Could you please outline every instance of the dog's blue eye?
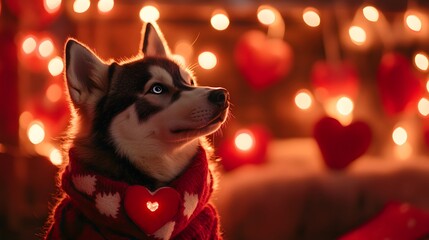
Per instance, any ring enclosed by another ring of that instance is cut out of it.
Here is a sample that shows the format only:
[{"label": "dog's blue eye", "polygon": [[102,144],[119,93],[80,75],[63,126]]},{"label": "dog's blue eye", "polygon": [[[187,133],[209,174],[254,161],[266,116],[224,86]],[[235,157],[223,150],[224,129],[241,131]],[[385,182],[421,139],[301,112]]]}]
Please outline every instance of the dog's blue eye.
[{"label": "dog's blue eye", "polygon": [[162,94],[165,90],[165,88],[160,84],[155,84],[151,87],[150,91],[151,93],[158,94]]}]

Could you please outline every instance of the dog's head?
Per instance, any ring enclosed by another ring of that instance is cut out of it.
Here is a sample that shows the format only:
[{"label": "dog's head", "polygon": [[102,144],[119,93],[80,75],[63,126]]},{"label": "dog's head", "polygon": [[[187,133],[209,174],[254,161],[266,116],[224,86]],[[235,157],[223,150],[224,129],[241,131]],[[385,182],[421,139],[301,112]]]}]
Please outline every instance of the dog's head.
[{"label": "dog's head", "polygon": [[104,144],[118,155],[127,159],[135,167],[142,172],[160,181],[167,181],[173,178],[185,168],[189,161],[196,152],[199,142],[199,138],[217,131],[226,119],[228,112],[228,93],[225,89],[197,86],[193,75],[185,68],[170,59],[169,49],[165,43],[162,35],[155,25],[147,24],[144,28],[141,49],[144,57],[121,63],[112,62],[108,63],[103,61],[90,50],[75,40],[69,40],[66,45],[66,78],[70,97],[78,123],[76,134],[76,139],[83,138]]}]

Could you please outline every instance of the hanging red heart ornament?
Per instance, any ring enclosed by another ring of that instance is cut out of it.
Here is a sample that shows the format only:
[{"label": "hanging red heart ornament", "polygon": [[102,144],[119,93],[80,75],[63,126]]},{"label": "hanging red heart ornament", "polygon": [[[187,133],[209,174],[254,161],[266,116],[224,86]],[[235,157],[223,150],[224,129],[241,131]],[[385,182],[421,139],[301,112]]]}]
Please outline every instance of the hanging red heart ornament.
[{"label": "hanging red heart ornament", "polygon": [[371,143],[372,133],[370,127],[364,122],[360,121],[354,122],[347,126],[343,126],[337,119],[326,117],[318,121],[315,126],[313,134],[321,152],[323,159],[328,167],[332,169],[338,170],[346,168],[347,166],[366,152]]},{"label": "hanging red heart ornament", "polygon": [[377,74],[378,88],[380,94],[381,102],[387,114],[394,115],[415,107],[422,94],[422,84],[420,80],[413,71],[412,66],[408,59],[401,55],[396,53],[388,53],[383,56],[380,63]]},{"label": "hanging red heart ornament", "polygon": [[288,74],[291,68],[293,57],[292,49],[287,43],[280,39],[273,39],[269,38],[262,32],[254,30],[246,33],[239,39],[235,49],[234,55],[236,63],[239,69],[252,88],[256,90],[261,90],[272,85]]},{"label": "hanging red heart ornament", "polygon": [[357,72],[353,65],[347,62],[343,62],[338,64],[334,64],[323,61],[318,61],[313,65],[311,75],[311,79],[312,85],[315,90],[316,95],[322,99],[319,100],[324,101],[329,98],[333,98],[343,96],[347,96],[352,98],[352,99],[356,98],[358,91],[359,84],[359,80]]},{"label": "hanging red heart ornament", "polygon": [[174,218],[179,210],[180,196],[178,192],[173,188],[167,187],[160,188],[154,192],[150,192],[147,188],[140,186],[129,186],[127,189],[124,201],[125,210],[132,221],[143,230],[146,234],[152,234]]}]

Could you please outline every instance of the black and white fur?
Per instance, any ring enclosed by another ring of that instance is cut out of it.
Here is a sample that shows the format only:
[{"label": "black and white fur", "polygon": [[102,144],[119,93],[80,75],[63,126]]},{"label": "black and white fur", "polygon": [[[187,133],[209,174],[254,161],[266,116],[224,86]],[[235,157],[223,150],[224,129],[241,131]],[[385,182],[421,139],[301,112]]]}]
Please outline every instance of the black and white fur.
[{"label": "black and white fur", "polygon": [[170,52],[157,26],[153,24],[145,24],[141,49],[143,57],[119,63],[103,61],[94,53],[76,40],[71,39],[67,42],[65,52],[66,80],[72,108],[74,112],[73,123],[70,129],[70,139],[68,147],[74,147],[81,157],[84,165],[109,177],[133,184],[139,184],[154,188],[165,185],[184,171],[197,151],[198,146],[203,145],[203,137],[218,130],[228,116],[229,96],[226,89],[197,86],[192,73],[169,58]]}]

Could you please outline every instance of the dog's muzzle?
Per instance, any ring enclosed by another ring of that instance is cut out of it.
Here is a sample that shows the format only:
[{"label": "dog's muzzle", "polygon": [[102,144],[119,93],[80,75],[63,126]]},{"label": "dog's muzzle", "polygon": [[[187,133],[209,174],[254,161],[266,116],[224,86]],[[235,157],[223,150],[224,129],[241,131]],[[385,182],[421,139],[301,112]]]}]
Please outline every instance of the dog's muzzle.
[{"label": "dog's muzzle", "polygon": [[208,98],[209,102],[210,102],[222,109],[224,109],[228,107],[229,103],[229,94],[227,90],[223,88],[217,88],[215,89],[210,91]]}]

